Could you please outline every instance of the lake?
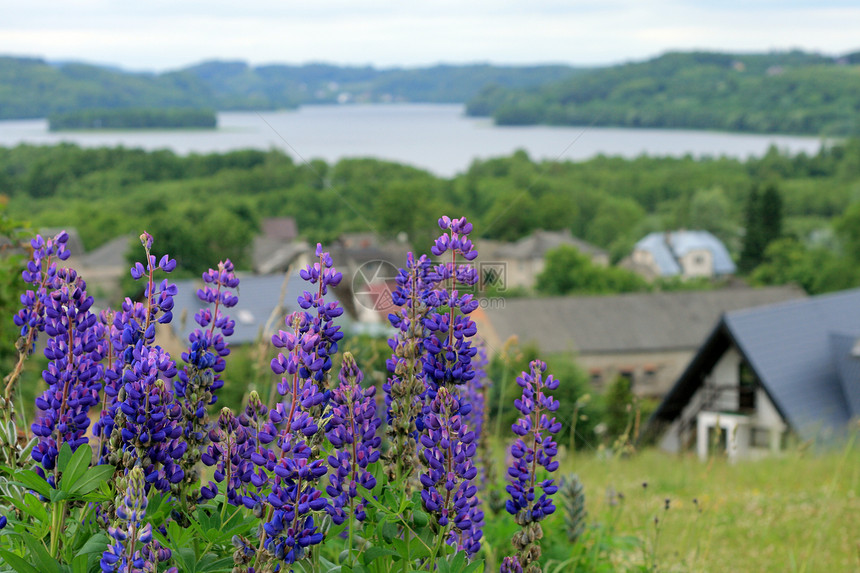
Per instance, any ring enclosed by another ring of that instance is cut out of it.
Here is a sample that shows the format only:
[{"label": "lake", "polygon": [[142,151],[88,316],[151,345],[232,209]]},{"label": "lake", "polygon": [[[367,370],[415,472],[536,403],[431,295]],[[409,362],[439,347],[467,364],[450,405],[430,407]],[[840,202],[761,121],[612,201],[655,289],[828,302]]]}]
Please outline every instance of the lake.
[{"label": "lake", "polygon": [[764,154],[770,145],[792,152],[817,153],[822,141],[815,137],[726,133],[722,132],[592,127],[501,127],[493,125],[490,119],[466,117],[462,105],[395,104],[390,105],[305,106],[297,110],[274,112],[223,112],[218,114],[219,128],[214,131],[162,131],[48,132],[47,120],[24,120],[0,121],[0,146],[13,146],[20,143],[53,144],[66,141],[85,146],[123,146],[149,149],[169,148],[180,154],[218,152],[249,148],[266,149],[274,147],[285,151],[298,160],[317,158],[332,162],[349,157],[370,157],[407,163],[447,177],[466,170],[473,160],[509,155],[517,149],[524,149],[533,159],[584,160],[599,154],[633,157],[643,154],[655,156],[727,156],[741,159]]}]

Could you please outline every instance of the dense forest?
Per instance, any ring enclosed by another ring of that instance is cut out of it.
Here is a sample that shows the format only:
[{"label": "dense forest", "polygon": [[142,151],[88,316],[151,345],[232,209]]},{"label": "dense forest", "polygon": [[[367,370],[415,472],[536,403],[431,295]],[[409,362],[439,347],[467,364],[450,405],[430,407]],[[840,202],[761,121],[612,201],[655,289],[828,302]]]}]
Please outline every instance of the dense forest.
[{"label": "dense forest", "polygon": [[36,58],[0,57],[0,119],[42,118],[57,113],[90,109],[149,108],[197,108],[221,110],[256,110],[292,108],[304,103],[371,102],[409,101],[414,102],[461,103],[473,97],[486,85],[493,84],[512,88],[541,85],[567,77],[577,72],[573,68],[557,65],[522,67],[484,65],[440,66],[411,69],[377,69],[370,67],[342,67],[322,64],[250,66],[243,62],[207,62],[179,70],[159,74],[126,72],[116,69],[78,63],[53,64]]},{"label": "dense forest", "polygon": [[[523,151],[507,157],[475,162],[467,172],[447,180],[416,168],[370,159],[348,159],[332,165],[316,160],[304,165],[277,150],[181,156],[165,150],[152,152],[125,148],[84,149],[70,144],[48,147],[26,145],[0,149],[0,192],[7,197],[8,214],[40,226],[76,226],[89,250],[119,235],[144,229],[161,238],[159,245],[179,256],[189,273],[195,266],[230,255],[240,268],[249,266],[248,248],[263,216],[296,216],[302,234],[311,241],[329,243],[345,231],[370,231],[393,238],[403,231],[421,250],[430,240],[437,216],[447,213],[468,215],[481,237],[513,241],[537,229],[570,229],[574,235],[609,250],[616,261],[630,252],[634,242],[650,231],[684,228],[709,230],[722,239],[738,261],[744,251],[745,236],[757,237],[754,250],[744,253],[745,268],[754,282],[770,284],[796,281],[810,292],[823,292],[857,284],[860,260],[860,139],[824,148],[817,154],[788,156],[772,148],[764,157],[749,160],[640,157],[632,160],[601,156],[585,162],[534,162]],[[757,221],[750,197],[754,189],[779,196],[782,218],[776,235],[766,229],[749,233],[749,220]]]},{"label": "dense forest", "polygon": [[53,114],[48,117],[50,131],[93,129],[159,129],[163,128],[176,129],[182,128],[213,129],[217,126],[217,118],[214,111],[209,110],[180,108],[182,109],[105,109],[83,110]]},{"label": "dense forest", "polygon": [[711,129],[767,133],[788,133],[824,135],[860,135],[860,71],[856,54],[838,58],[800,52],[752,55],[697,52],[693,53],[669,53],[648,61],[591,70],[553,84],[530,88],[511,89],[498,86],[488,86],[467,104],[470,115],[490,115],[500,125],[539,124]]}]

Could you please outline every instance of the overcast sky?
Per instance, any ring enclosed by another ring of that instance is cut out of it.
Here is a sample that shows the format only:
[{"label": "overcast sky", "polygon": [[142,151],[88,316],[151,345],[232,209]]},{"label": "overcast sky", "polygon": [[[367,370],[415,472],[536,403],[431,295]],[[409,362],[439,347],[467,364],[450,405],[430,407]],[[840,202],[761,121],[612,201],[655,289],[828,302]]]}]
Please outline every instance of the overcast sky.
[{"label": "overcast sky", "polygon": [[416,66],[440,63],[560,63],[590,65],[644,59],[671,50],[695,48],[728,51],[763,51],[799,48],[833,55],[860,50],[860,3],[856,0],[720,0],[702,1],[664,0],[437,0],[430,2],[414,0],[258,0],[147,0],[0,0],[0,54],[39,56],[53,60],[77,60],[116,65],[135,70],[168,70],[210,59],[244,60],[254,64],[320,62],[384,66]]}]

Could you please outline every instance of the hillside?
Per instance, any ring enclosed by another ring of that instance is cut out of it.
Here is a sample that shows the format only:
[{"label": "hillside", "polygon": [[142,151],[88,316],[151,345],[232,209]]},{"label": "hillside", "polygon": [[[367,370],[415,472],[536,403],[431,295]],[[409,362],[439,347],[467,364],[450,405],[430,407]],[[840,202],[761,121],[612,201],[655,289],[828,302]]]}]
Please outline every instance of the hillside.
[{"label": "hillside", "polygon": [[45,117],[52,114],[92,109],[163,108],[199,108],[225,110],[254,110],[292,108],[304,103],[329,103],[353,101],[370,102],[404,101],[445,103],[464,102],[474,97],[488,84],[514,89],[546,84],[572,75],[575,70],[566,66],[505,67],[488,65],[440,66],[412,69],[332,66],[323,64],[251,66],[243,62],[206,62],[179,70],[159,74],[130,72],[80,63],[51,63],[35,58],[0,57],[0,120]]},{"label": "hillside", "polygon": [[696,52],[692,53],[669,53],[648,61],[591,70],[563,81],[535,88],[511,89],[487,87],[467,104],[468,114],[492,116],[498,124],[511,125],[538,124],[710,129],[767,133],[788,133],[826,135],[855,135],[860,133],[860,70],[857,53],[835,58],[795,51],[791,52],[751,55]]}]

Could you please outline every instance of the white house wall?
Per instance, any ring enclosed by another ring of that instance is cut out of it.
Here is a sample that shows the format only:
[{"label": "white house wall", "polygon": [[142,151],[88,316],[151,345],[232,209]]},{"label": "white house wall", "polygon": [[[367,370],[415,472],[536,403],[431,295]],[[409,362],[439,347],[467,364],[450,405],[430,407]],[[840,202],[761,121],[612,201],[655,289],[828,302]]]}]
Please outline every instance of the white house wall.
[{"label": "white house wall", "polygon": [[[755,413],[750,415],[729,414],[738,410],[739,398],[739,369],[742,357],[735,347],[731,347],[723,355],[705,379],[707,385],[712,388],[718,387],[722,390],[717,400],[709,402],[703,410],[704,403],[709,393],[705,387],[698,388],[684,408],[680,417],[671,423],[660,439],[659,446],[666,451],[679,452],[684,445],[681,434],[682,421],[691,421],[685,425],[689,429],[696,426],[696,421],[691,419],[701,414],[706,425],[711,425],[722,416],[721,426],[731,425],[737,441],[731,454],[733,458],[737,457],[756,458],[778,449],[781,435],[786,427],[776,408],[762,388],[757,388]],[[769,448],[755,448],[749,444],[752,428],[772,428],[771,444]]]}]

